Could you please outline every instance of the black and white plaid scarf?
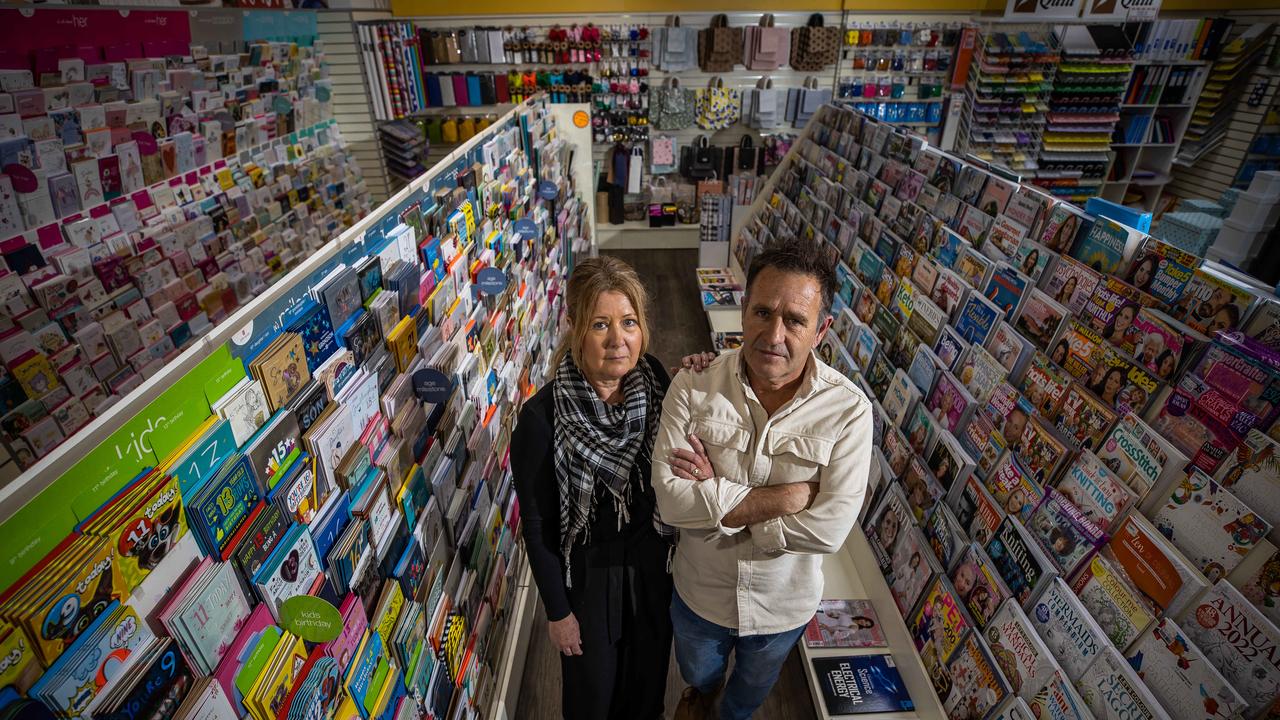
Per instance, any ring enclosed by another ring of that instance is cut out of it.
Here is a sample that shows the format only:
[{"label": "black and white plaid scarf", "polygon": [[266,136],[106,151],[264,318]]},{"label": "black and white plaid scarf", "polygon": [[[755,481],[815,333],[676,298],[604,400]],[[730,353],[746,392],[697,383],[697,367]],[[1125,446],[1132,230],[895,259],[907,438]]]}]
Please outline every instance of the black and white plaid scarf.
[{"label": "black and white plaid scarf", "polygon": [[[613,405],[606,404],[567,354],[557,370],[553,385],[554,415],[554,461],[560,500],[561,553],[565,563],[566,583],[571,584],[569,574],[570,553],[575,541],[589,542],[589,526],[595,515],[595,483],[603,483],[615,503],[620,524],[628,524],[631,494],[636,484],[648,481],[632,471],[636,463],[649,461],[657,432],[663,394],[649,362],[643,358],[622,380],[623,402]],[[661,523],[655,506],[653,521],[662,536],[674,536],[674,529]]]}]

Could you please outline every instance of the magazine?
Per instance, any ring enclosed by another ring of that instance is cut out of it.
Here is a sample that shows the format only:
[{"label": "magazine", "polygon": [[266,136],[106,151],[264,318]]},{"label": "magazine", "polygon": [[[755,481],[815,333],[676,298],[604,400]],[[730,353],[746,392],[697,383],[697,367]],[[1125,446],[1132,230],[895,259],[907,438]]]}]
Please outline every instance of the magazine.
[{"label": "magazine", "polygon": [[1151,519],[1156,528],[1176,546],[1211,582],[1230,573],[1272,529],[1271,525],[1228,490],[1197,469],[1192,469]]},{"label": "magazine", "polygon": [[1218,718],[1244,716],[1247,703],[1172,619],[1165,617],[1159,619],[1133,643],[1126,654],[1130,666],[1173,720],[1214,720]]},{"label": "magazine", "polygon": [[1262,520],[1271,525],[1269,536],[1274,543],[1280,540],[1280,489],[1280,442],[1256,429],[1252,429],[1239,446],[1222,463],[1215,478],[1219,484],[1259,514]]},{"label": "magazine", "polygon": [[955,566],[969,542],[965,531],[948,506],[944,503],[937,503],[931,510],[923,525],[923,531],[930,546],[943,569],[948,572]]},{"label": "magazine", "polygon": [[975,542],[969,545],[949,576],[958,598],[962,601],[979,628],[985,628],[1005,600],[1009,599],[1012,595],[992,562],[980,545]]},{"label": "magazine", "polygon": [[970,476],[963,485],[957,485],[950,502],[958,521],[964,528],[973,541],[985,547],[1001,524],[1006,514],[976,476]]},{"label": "magazine", "polygon": [[1177,616],[1210,584],[1201,572],[1163,535],[1141,513],[1131,513],[1117,528],[1108,546],[1117,567],[1125,573],[1131,582],[1160,608],[1170,615]]},{"label": "magazine", "polygon": [[1047,268],[1040,278],[1039,288],[1051,298],[1069,309],[1075,314],[1080,313],[1085,303],[1092,294],[1101,280],[1101,275],[1090,268],[1068,257],[1060,257],[1051,269]]},{"label": "magazine", "polygon": [[1009,683],[1012,692],[1025,700],[1032,699],[1060,668],[1047,646],[1039,637],[1025,614],[1015,601],[1010,600],[1005,602],[983,631],[982,635],[996,663]]},{"label": "magazine", "polygon": [[1007,322],[1001,321],[996,327],[989,340],[986,347],[987,351],[1003,366],[1010,377],[1016,378],[1021,376],[1027,364],[1036,351],[1034,344],[1017,331]]},{"label": "magazine", "polygon": [[1012,516],[1007,516],[985,549],[988,555],[1019,605],[1026,606],[1044,584],[1057,575],[1057,571],[1052,561],[1047,558],[1022,525]]},{"label": "magazine", "polygon": [[916,609],[907,620],[907,628],[918,652],[930,644],[937,656],[945,661],[949,660],[973,624],[946,576],[938,575],[933,578]]},{"label": "magazine", "polygon": [[1074,592],[1061,577],[1056,577],[1047,586],[1027,613],[1032,625],[1070,680],[1078,680],[1097,657],[1103,648],[1111,645],[1108,637]]},{"label": "magazine", "polygon": [[1012,453],[1006,453],[986,481],[985,486],[999,506],[1005,513],[1016,516],[1024,522],[1030,518],[1032,512],[1042,499],[1043,492],[1040,486],[1032,479]]},{"label": "magazine", "polygon": [[1140,364],[1162,381],[1172,381],[1181,369],[1185,360],[1197,354],[1210,341],[1207,337],[1153,308],[1142,307],[1133,322],[1132,342],[1116,346],[1134,357]]},{"label": "magazine", "polygon": [[1058,481],[1057,488],[1059,493],[1081,510],[1084,516],[1104,531],[1110,531],[1138,500],[1137,495],[1126,485],[1091,451],[1085,450],[1078,455]]},{"label": "magazine", "polygon": [[1103,648],[1098,658],[1086,671],[1076,684],[1080,695],[1097,720],[1169,720],[1169,716],[1122,655],[1113,648]]},{"label": "magazine", "polygon": [[993,710],[1001,704],[1009,693],[1007,683],[985,646],[976,634],[969,634],[946,667],[950,680],[950,693],[943,699],[943,708],[950,720],[983,720]]},{"label": "magazine", "polygon": [[1056,418],[1058,410],[1069,389],[1072,379],[1067,373],[1057,366],[1042,352],[1037,351],[1032,357],[1023,375],[1018,388],[1037,412],[1045,418]]},{"label": "magazine", "polygon": [[870,601],[858,600],[825,599],[820,601],[818,609],[805,631],[805,642],[808,647],[835,648],[867,648],[888,647],[880,622]]},{"label": "magazine", "polygon": [[1093,716],[1070,681],[1059,671],[1053,675],[1050,680],[1028,704],[1031,712],[1037,720],[1052,718],[1058,720],[1093,720]]},{"label": "magazine", "polygon": [[1124,649],[1148,627],[1154,619],[1154,614],[1136,589],[1131,588],[1120,571],[1102,554],[1095,554],[1084,569],[1073,580],[1071,588],[1089,613],[1105,631],[1112,644],[1117,648]]},{"label": "magazine", "polygon": [[1051,298],[1039,288],[1032,288],[1014,321],[1014,325],[1023,336],[1029,339],[1042,351],[1047,351],[1057,334],[1064,319],[1070,315],[1070,311],[1064,306]]},{"label": "magazine", "polygon": [[1172,306],[1181,298],[1196,269],[1202,261],[1199,257],[1152,237],[1145,237],[1124,279],[1139,290],[1149,293],[1167,305]]},{"label": "magazine", "polygon": [[1040,504],[1031,515],[1027,528],[1064,576],[1071,577],[1084,561],[1102,545],[1106,537],[1104,532],[1084,516],[1082,512],[1053,488],[1048,488]]},{"label": "magazine", "polygon": [[1107,432],[1116,421],[1118,414],[1077,382],[1073,382],[1067,391],[1055,421],[1056,425],[1077,449],[1093,449],[1100,446]]},{"label": "magazine", "polygon": [[905,532],[891,560],[891,574],[887,578],[891,592],[900,613],[906,616],[918,602],[931,577],[942,572],[920,529],[912,524]]},{"label": "magazine", "polygon": [[821,689],[826,712],[831,715],[847,715],[877,713],[910,712],[915,706],[890,654],[838,657],[814,657],[811,661]]},{"label": "magazine", "polygon": [[1230,582],[1220,580],[1180,618],[1180,626],[1211,663],[1252,708],[1268,708],[1280,693],[1280,670],[1272,660],[1280,654],[1280,631],[1249,602]]}]

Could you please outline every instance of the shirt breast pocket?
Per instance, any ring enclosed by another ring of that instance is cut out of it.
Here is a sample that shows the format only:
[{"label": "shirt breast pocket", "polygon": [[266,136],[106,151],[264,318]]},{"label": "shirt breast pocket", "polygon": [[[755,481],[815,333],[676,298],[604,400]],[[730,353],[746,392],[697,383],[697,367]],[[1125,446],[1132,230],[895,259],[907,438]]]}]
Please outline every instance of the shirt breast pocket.
[{"label": "shirt breast pocket", "polygon": [[773,459],[771,478],[771,484],[778,484],[794,482],[816,481],[818,472],[829,464],[834,444],[834,439],[788,433],[774,432],[769,445],[769,452]]},{"label": "shirt breast pocket", "polygon": [[745,428],[731,424],[696,418],[691,424],[691,432],[699,438],[717,475],[745,482],[746,478],[746,458],[750,448],[751,432]]}]

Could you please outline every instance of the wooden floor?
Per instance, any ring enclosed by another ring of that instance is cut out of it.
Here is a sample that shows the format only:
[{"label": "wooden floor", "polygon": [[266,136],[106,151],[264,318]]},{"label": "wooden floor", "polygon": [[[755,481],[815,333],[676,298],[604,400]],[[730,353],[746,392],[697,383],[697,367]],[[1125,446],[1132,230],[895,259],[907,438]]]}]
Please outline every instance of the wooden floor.
[{"label": "wooden floor", "polygon": [[[710,330],[700,304],[693,270],[697,264],[697,250],[638,250],[608,252],[634,266],[650,292],[651,352],[668,367],[674,367],[684,355],[711,349]],[[560,662],[547,637],[545,612],[539,600],[534,619],[519,701],[512,720],[556,720],[560,719]],[[798,652],[792,651],[770,696],[754,716],[762,720],[814,720],[815,714]],[[666,689],[666,717],[671,718],[684,684],[679,675],[673,656]]]}]

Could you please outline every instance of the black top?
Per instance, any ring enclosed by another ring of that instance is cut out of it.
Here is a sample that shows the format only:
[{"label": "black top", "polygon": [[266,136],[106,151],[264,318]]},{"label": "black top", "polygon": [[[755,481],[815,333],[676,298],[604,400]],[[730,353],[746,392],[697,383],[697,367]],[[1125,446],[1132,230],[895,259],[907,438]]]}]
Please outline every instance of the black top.
[{"label": "black top", "polygon": [[[556,621],[569,616],[571,609],[565,579],[565,568],[560,549],[560,499],[554,464],[554,404],[551,381],[547,383],[523,405],[513,432],[510,449],[510,461],[520,508],[523,535],[533,575],[543,600],[549,620]],[[587,544],[594,545],[628,537],[651,528],[656,500],[650,479],[651,467],[649,460],[638,458],[632,469],[633,479],[638,475],[643,493],[632,493],[627,523],[620,528],[615,503],[602,483],[596,485],[596,512],[587,531]],[[646,354],[643,359],[649,363],[664,395],[670,383],[670,377],[657,358]],[[584,565],[577,556],[583,545],[580,539],[574,546],[574,575]]]}]

